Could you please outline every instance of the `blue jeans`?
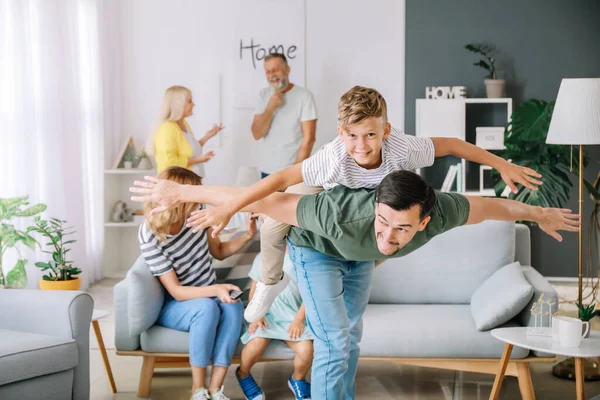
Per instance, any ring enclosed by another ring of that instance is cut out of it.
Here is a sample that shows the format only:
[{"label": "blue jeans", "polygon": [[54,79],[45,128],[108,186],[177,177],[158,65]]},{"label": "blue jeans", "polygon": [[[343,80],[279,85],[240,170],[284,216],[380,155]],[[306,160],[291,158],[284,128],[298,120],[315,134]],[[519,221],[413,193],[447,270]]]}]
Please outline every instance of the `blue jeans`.
[{"label": "blue jeans", "polygon": [[354,262],[327,256],[313,249],[297,247],[289,240],[289,255],[294,265],[298,284],[305,307],[309,327],[314,337],[314,358],[311,377],[311,394],[313,399],[331,400],[354,399],[356,390],[355,381],[359,355],[359,343],[362,337],[362,316],[368,302],[375,262]]},{"label": "blue jeans", "polygon": [[214,366],[228,367],[231,363],[232,357],[237,345],[241,332],[243,311],[243,304],[240,302],[233,304],[222,303],[218,298],[198,298],[181,302],[176,300],[166,292],[164,305],[159,315],[157,323],[162,326],[180,331],[189,332],[189,343],[190,365],[204,368],[208,366],[211,358]]}]

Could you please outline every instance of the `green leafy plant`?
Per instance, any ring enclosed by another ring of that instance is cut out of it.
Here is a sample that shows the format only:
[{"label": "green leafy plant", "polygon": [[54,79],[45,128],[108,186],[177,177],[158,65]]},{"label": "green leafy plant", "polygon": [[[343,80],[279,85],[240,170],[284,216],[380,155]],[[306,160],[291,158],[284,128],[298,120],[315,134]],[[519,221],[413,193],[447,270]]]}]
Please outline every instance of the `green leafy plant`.
[{"label": "green leafy plant", "polygon": [[[16,229],[12,222],[13,218],[18,217],[30,217],[45,211],[47,207],[45,204],[37,204],[29,207],[28,196],[13,198],[0,198],[0,289],[6,286],[11,287],[25,287],[27,284],[27,277],[25,269],[28,260],[24,259],[17,245],[20,242],[33,250],[38,243],[29,233],[35,228],[29,227],[24,231]],[[15,249],[19,255],[17,263],[7,275],[5,280],[3,272],[3,262],[4,254],[11,248]]]},{"label": "green leafy plant", "polygon": [[[562,208],[568,200],[573,184],[570,179],[570,173],[577,175],[579,170],[579,153],[577,147],[547,144],[546,139],[555,103],[540,100],[532,99],[517,106],[505,131],[505,149],[498,152],[498,155],[516,164],[534,169],[541,174],[543,183],[536,192],[518,185],[519,191],[516,195],[511,192],[509,198],[528,204],[546,207],[557,207]],[[497,171],[492,171],[496,194],[500,195],[504,190],[506,186]],[[585,181],[588,191],[597,193],[589,182]],[[587,156],[584,160],[584,168],[587,163]]]},{"label": "green leafy plant", "polygon": [[73,261],[67,260],[67,254],[70,250],[67,245],[77,242],[74,240],[65,240],[66,237],[74,233],[71,227],[65,226],[66,221],[55,218],[51,218],[48,220],[44,220],[36,216],[34,230],[50,240],[46,245],[51,247],[53,251],[43,251],[52,255],[52,259],[47,262],[37,262],[34,264],[43,271],[47,271],[47,274],[43,276],[43,279],[49,281],[62,281],[74,279],[74,276],[81,273],[81,270],[72,266]]},{"label": "green leafy plant", "polygon": [[595,311],[595,304],[583,305],[582,305],[578,303],[577,305],[578,309],[579,317],[582,321],[589,321],[596,316],[600,314],[600,312],[599,311]]},{"label": "green leafy plant", "polygon": [[488,79],[497,79],[497,72],[495,66],[495,60],[492,54],[494,52],[494,48],[491,45],[474,43],[465,45],[465,49],[471,52],[482,55],[486,60],[480,60],[472,65],[478,66],[488,71]]}]

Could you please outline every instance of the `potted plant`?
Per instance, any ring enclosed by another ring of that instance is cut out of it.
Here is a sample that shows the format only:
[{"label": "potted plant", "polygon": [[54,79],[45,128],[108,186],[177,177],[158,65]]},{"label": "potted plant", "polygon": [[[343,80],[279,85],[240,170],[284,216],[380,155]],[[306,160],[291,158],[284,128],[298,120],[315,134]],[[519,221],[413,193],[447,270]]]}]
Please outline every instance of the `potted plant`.
[{"label": "potted plant", "polygon": [[145,170],[149,170],[153,168],[152,163],[148,155],[143,147],[142,147],[138,154],[137,155],[139,162],[138,160],[137,168],[140,169]]},{"label": "potted plant", "polygon": [[499,98],[503,97],[505,83],[504,79],[498,79],[495,64],[495,60],[492,54],[495,50],[492,46],[484,44],[467,44],[465,47],[468,51],[482,55],[486,60],[480,60],[473,65],[486,69],[488,73],[488,78],[484,80],[486,88],[486,93],[488,98]]},{"label": "potted plant", "polygon": [[[585,322],[589,322],[593,318],[599,314],[599,311],[595,311],[595,305],[594,303],[587,305],[582,305],[578,303],[577,305],[578,309],[579,318],[583,321]],[[591,329],[588,329],[585,338],[588,338],[590,334]]]},{"label": "potted plant", "polygon": [[36,216],[34,230],[51,241],[45,245],[51,246],[52,251],[43,251],[52,255],[52,259],[47,262],[35,262],[36,266],[47,272],[40,281],[40,288],[47,290],[76,290],[80,288],[81,284],[80,280],[76,275],[80,274],[81,270],[72,266],[72,261],[67,260],[67,254],[70,250],[67,245],[77,242],[74,240],[65,240],[66,237],[74,233],[70,228],[64,225],[67,222],[53,217],[46,221]]},{"label": "potted plant", "polygon": [[133,168],[133,161],[132,150],[128,148],[124,156],[123,160],[123,164],[125,169],[129,169]]},{"label": "potted plant", "polygon": [[[29,205],[28,196],[13,198],[0,198],[0,289],[5,287],[20,288],[26,287],[27,283],[27,277],[25,267],[28,261],[24,259],[16,245],[20,242],[33,250],[38,243],[29,233],[35,228],[29,226],[25,231],[17,230],[11,222],[14,217],[31,217],[44,211],[48,207],[44,204],[37,204],[30,207],[22,208]],[[3,271],[3,262],[4,254],[13,247],[19,254],[18,259],[16,264],[5,277]]]}]

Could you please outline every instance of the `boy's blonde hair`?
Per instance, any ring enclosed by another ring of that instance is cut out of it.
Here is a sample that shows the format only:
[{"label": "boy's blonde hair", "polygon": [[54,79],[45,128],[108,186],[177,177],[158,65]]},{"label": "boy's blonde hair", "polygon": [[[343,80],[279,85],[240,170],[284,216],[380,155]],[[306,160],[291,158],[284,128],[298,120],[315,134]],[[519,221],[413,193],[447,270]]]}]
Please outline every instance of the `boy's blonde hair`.
[{"label": "boy's blonde hair", "polygon": [[355,86],[345,93],[341,98],[338,105],[338,122],[342,128],[359,123],[368,118],[382,118],[385,125],[387,122],[387,107],[386,102],[382,95],[375,89],[359,86]]},{"label": "boy's blonde hair", "polygon": [[[188,216],[199,207],[200,203],[183,203],[160,213],[154,215],[150,215],[150,211],[159,205],[153,201],[144,203],[144,214],[147,226],[162,242],[166,239],[166,235],[170,233],[171,227],[176,224],[184,223]],[[175,166],[167,168],[158,175],[158,178],[170,180],[181,184],[198,185],[202,185],[202,178],[193,172],[184,168]]]}]

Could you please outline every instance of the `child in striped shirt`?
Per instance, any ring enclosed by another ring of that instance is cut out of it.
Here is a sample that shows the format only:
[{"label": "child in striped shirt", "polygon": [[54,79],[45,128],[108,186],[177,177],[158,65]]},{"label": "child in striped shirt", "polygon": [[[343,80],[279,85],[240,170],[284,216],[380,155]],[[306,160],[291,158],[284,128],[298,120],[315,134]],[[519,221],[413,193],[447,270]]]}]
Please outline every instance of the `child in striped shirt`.
[{"label": "child in striped shirt", "polygon": [[[243,194],[224,205],[204,211],[201,223],[197,228],[214,227],[213,235],[225,227],[232,216],[242,208],[275,192],[287,188],[290,193],[308,194],[340,185],[355,189],[360,188],[374,189],[388,173],[398,170],[412,170],[433,165],[434,158],[451,154],[496,169],[513,192],[517,191],[516,182],[534,191],[540,175],[531,169],[513,164],[482,149],[457,138],[437,137],[415,137],[393,129],[387,118],[387,105],[382,95],[375,89],[356,86],[342,96],[338,106],[338,136],[308,159],[269,176],[250,187]],[[285,238],[291,226],[267,218],[261,229],[262,281],[258,283],[254,297],[243,315],[248,322],[256,321],[264,316],[279,293],[286,287],[289,280],[282,271],[285,247]]]},{"label": "child in striped shirt", "polygon": [[[228,399],[223,393],[223,382],[240,336],[242,322],[243,304],[230,298],[230,292],[240,288],[231,284],[217,284],[215,272],[211,264],[211,256],[217,259],[224,259],[237,252],[253,238],[257,231],[254,217],[249,218],[246,234],[229,242],[222,242],[205,230],[195,233],[184,224],[192,211],[204,208],[198,203],[183,203],[162,213],[151,215],[150,211],[156,207],[156,203],[145,203],[146,221],[140,226],[139,237],[141,252],[153,275],[158,278],[166,290],[165,301],[156,324],[176,330],[189,332],[189,347],[193,381],[193,391],[192,400]],[[201,178],[193,172],[180,167],[171,167],[164,170],[158,177],[189,185],[201,185]],[[205,389],[206,369],[211,359],[213,364],[209,388]]]}]

